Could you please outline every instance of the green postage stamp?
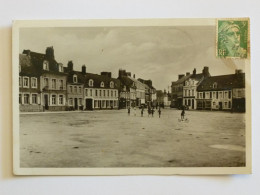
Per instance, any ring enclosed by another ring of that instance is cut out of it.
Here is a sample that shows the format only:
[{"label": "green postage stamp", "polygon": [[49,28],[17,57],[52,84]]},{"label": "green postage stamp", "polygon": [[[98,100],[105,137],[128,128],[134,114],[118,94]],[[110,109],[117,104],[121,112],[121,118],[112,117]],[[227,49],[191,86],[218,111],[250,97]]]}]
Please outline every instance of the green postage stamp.
[{"label": "green postage stamp", "polygon": [[216,49],[216,53],[217,57],[222,58],[237,58],[246,59],[249,57],[250,47],[249,25],[249,18],[244,18],[240,19],[218,19],[217,22],[217,31],[216,42],[217,40]]}]

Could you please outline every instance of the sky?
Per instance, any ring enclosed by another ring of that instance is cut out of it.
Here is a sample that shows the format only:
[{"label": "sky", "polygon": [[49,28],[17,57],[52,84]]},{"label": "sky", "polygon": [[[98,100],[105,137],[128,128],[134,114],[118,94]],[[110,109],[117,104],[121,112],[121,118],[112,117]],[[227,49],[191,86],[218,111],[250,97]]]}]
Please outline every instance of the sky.
[{"label": "sky", "polygon": [[20,54],[25,49],[29,49],[34,52],[45,53],[46,47],[53,46],[56,61],[62,63],[66,67],[69,60],[73,60],[74,69],[80,71],[83,64],[86,65],[87,72],[99,74],[103,71],[107,71],[112,72],[112,77],[117,78],[119,69],[124,69],[128,72],[135,74],[135,78],[151,79],[155,88],[159,90],[170,89],[171,82],[177,80],[179,74],[191,73],[195,67],[198,73],[201,73],[204,66],[208,66],[211,76],[220,75],[233,74],[237,68],[245,71],[245,60],[218,59],[215,54],[216,36],[216,30],[214,26],[161,26],[159,27],[91,27],[33,28],[21,28],[20,33],[19,48]]}]

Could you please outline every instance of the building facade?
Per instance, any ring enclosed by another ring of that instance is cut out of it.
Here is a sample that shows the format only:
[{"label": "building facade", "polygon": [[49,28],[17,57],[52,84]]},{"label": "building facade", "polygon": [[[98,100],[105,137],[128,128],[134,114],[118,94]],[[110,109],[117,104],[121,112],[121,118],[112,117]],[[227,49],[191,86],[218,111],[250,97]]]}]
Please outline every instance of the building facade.
[{"label": "building facade", "polygon": [[244,82],[245,74],[240,71],[241,70],[236,70],[236,74],[209,77],[202,81],[197,90],[197,109],[218,110],[242,111],[246,110],[245,109],[245,103],[244,94],[245,86]]},{"label": "building facade", "polygon": [[205,68],[201,71],[203,72],[199,74],[196,73],[196,69],[193,70],[193,74],[184,82],[183,89],[183,106],[184,104],[186,108],[191,109],[197,109],[197,101],[196,103],[197,95],[197,88],[204,79],[210,76],[208,67],[203,67]]}]

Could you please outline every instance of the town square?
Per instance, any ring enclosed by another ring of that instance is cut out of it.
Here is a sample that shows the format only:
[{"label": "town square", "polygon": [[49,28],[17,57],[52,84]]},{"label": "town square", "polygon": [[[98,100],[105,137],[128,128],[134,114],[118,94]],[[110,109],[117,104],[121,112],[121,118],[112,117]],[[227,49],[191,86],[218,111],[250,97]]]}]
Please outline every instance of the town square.
[{"label": "town square", "polygon": [[142,118],[140,109],[136,110],[136,116],[132,109],[129,117],[126,109],[118,110],[84,111],[74,111],[54,113],[34,113],[20,114],[20,141],[21,167],[33,167],[37,168],[44,167],[62,167],[60,168],[73,167],[224,167],[245,166],[245,113],[216,112],[206,111],[186,111],[185,117],[189,120],[180,121],[181,115],[181,111],[176,109],[164,108],[160,118],[157,109],[153,116],[148,116],[146,108]]}]

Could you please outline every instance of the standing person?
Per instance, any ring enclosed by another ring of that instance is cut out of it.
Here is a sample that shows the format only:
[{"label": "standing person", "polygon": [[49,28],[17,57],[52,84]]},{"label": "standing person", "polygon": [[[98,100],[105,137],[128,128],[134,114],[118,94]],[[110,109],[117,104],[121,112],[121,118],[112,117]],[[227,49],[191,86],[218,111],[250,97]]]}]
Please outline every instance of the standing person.
[{"label": "standing person", "polygon": [[136,116],[136,107],[134,107],[134,116]]},{"label": "standing person", "polygon": [[181,120],[184,120],[185,112],[185,108],[183,107],[181,114]]},{"label": "standing person", "polygon": [[128,117],[130,114],[130,107],[128,107]]},{"label": "standing person", "polygon": [[141,117],[143,117],[144,108],[142,106],[141,113]]},{"label": "standing person", "polygon": [[159,119],[161,115],[161,109],[159,108],[158,112],[159,114]]},{"label": "standing person", "polygon": [[152,118],[154,113],[154,109],[153,107],[151,111],[152,116]]},{"label": "standing person", "polygon": [[150,116],[151,112],[151,108],[149,106],[148,108],[148,118]]}]

